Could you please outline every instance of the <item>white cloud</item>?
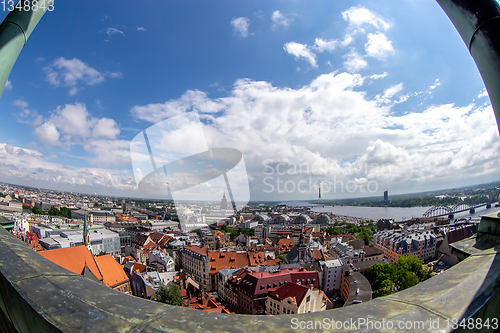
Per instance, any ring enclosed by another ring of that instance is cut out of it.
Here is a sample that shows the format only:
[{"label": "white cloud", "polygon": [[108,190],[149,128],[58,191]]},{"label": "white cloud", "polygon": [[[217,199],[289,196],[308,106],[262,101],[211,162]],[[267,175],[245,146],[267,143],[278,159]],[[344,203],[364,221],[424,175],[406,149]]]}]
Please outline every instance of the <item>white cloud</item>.
[{"label": "white cloud", "polygon": [[124,140],[88,140],[83,146],[84,150],[93,154],[97,156],[93,160],[95,164],[100,165],[126,165],[130,164],[130,141]]},{"label": "white cloud", "polygon": [[18,184],[36,187],[44,187],[54,189],[92,193],[96,192],[100,193],[114,195],[126,193],[130,194],[135,193],[135,183],[132,178],[132,174],[127,170],[119,170],[96,168],[86,168],[65,166],[54,162],[50,162],[40,153],[34,150],[25,148],[15,147],[0,143],[0,180],[13,182]]},{"label": "white cloud", "polygon": [[[310,175],[314,180],[352,182],[362,184],[372,181],[383,187],[405,190],[412,184],[428,184],[433,186],[438,182],[458,183],[457,174],[464,178],[500,172],[500,144],[492,109],[488,107],[441,105],[402,115],[393,114],[390,107],[406,97],[397,97],[405,88],[402,83],[379,89],[381,94],[370,98],[362,86],[372,78],[354,74],[332,72],[317,77],[309,84],[298,88],[276,87],[268,82],[245,79],[236,81],[233,89],[226,97],[210,100],[217,105],[224,106],[222,115],[215,117],[209,112],[202,116],[208,120],[203,126],[206,137],[212,147],[231,147],[242,151],[250,178],[252,193],[259,198],[264,198],[269,188],[264,182],[266,168],[264,162],[273,167],[282,162],[280,171],[291,169],[290,173],[279,177],[284,182],[289,180],[296,185],[300,180],[309,181]],[[133,117],[154,122],[161,120],[160,113],[153,116],[138,112],[137,107],[131,110]],[[305,174],[292,170],[292,165],[309,167],[320,166],[316,175],[310,172]],[[296,191],[292,194],[278,193],[276,189],[267,198],[296,198],[301,195]],[[165,103],[182,101],[183,105],[194,105],[195,95],[184,94],[182,98]],[[275,182],[278,176],[276,172],[271,177]],[[175,137],[168,137],[169,142],[174,142]],[[345,192],[336,195],[356,195]],[[380,101],[387,100],[387,104]]]},{"label": "white cloud", "polygon": [[371,80],[372,78],[373,80],[387,77],[388,74],[389,73],[385,72],[381,74],[375,74],[370,76]]},{"label": "white cloud", "polygon": [[63,107],[59,106],[57,108],[52,114],[50,118],[51,123],[55,125],[62,133],[79,136],[82,139],[90,136],[91,130],[91,122],[89,118],[89,114],[87,110],[85,105],[80,103],[74,104],[67,104]]},{"label": "white cloud", "polygon": [[[116,140],[120,132],[119,127],[115,120],[103,117],[103,118],[92,117],[83,103],[75,103],[57,107],[43,123],[35,128],[33,135],[45,146],[56,146],[67,149],[74,145],[82,145],[84,150],[98,155],[93,163],[104,164],[124,164],[128,157],[124,157],[123,148],[123,141]],[[106,162],[99,162],[99,158],[104,158]],[[22,100],[17,103],[23,105]],[[98,144],[102,144],[102,147],[97,147]],[[118,145],[121,145],[121,149],[118,149]],[[108,151],[106,159],[105,151]]]},{"label": "white cloud", "polygon": [[53,146],[60,146],[61,144],[59,141],[60,134],[54,124],[50,122],[45,122],[40,126],[36,128],[33,132],[33,134],[37,140],[41,141],[44,145]]},{"label": "white cloud", "polygon": [[[342,16],[349,24],[344,33],[343,37],[338,39],[332,39],[316,38],[313,45],[311,46],[294,42],[286,43],[284,48],[286,52],[294,55],[296,59],[302,58],[307,60],[313,67],[317,67],[316,53],[321,53],[327,51],[332,52],[338,49],[346,47],[353,44],[356,35],[360,34],[367,35],[368,40],[365,45],[365,50],[367,55],[381,60],[385,59],[388,55],[395,52],[392,45],[392,41],[388,40],[386,35],[380,31],[372,32],[369,33],[367,28],[385,30],[390,28],[391,24],[375,13],[362,6],[355,6],[343,12]],[[368,63],[363,56],[358,53],[354,47],[352,47],[350,53],[344,55],[344,66],[351,72],[357,71],[368,67]]]},{"label": "white cloud", "polygon": [[275,10],[272,14],[271,18],[273,23],[272,28],[274,29],[279,26],[288,27],[288,26],[293,20],[284,16],[279,10]]},{"label": "white cloud", "polygon": [[111,73],[103,74],[76,58],[70,59],[65,59],[63,56],[54,60],[49,66],[42,68],[46,73],[46,80],[51,84],[56,87],[63,85],[69,88],[70,97],[74,95],[80,90],[82,85],[92,86],[104,82],[106,75],[113,78],[121,77],[121,73]]},{"label": "white cloud", "polygon": [[114,119],[106,118],[102,118],[97,121],[97,122],[94,127],[92,133],[92,137],[96,138],[103,137],[101,138],[115,139],[119,135],[120,131],[117,124]]},{"label": "white cloud", "polygon": [[29,124],[34,127],[36,127],[40,125],[43,121],[43,116],[38,114],[36,110],[32,110],[28,109],[28,102],[20,99],[19,100],[15,100],[12,104],[20,108],[21,112],[17,114],[18,118],[18,122],[22,123]]},{"label": "white cloud", "polygon": [[124,35],[124,32],[119,30],[115,28],[108,28],[107,27],[106,32],[110,38],[113,35],[119,34]]},{"label": "white cloud", "polygon": [[478,94],[478,96],[476,97],[480,98],[485,97],[489,97],[488,92],[485,88]]},{"label": "white cloud", "polygon": [[131,112],[134,117],[151,122],[157,122],[193,110],[205,113],[217,112],[223,109],[226,106],[218,100],[210,100],[205,92],[189,90],[178,99],[172,99],[162,104],[160,103],[149,104],[144,106],[137,106],[132,107]]},{"label": "white cloud", "polygon": [[353,49],[351,49],[351,51],[343,57],[345,58],[344,64],[345,68],[350,72],[357,72],[368,67],[368,63],[364,60],[364,58]]},{"label": "white cloud", "polygon": [[28,103],[26,101],[22,100],[15,100],[12,104],[15,106],[17,106],[23,109],[27,108],[28,107]]},{"label": "white cloud", "polygon": [[441,81],[440,83],[439,79],[436,79],[434,83],[434,84],[429,87],[429,90],[433,90],[437,87],[441,85]]},{"label": "white cloud", "polygon": [[5,90],[11,90],[13,88],[12,85],[11,80],[10,82],[7,78],[7,80],[4,87]]},{"label": "white cloud", "polygon": [[368,35],[368,41],[365,45],[365,49],[367,53],[367,55],[381,60],[386,58],[390,54],[394,53],[394,49],[392,45],[392,42],[388,40],[385,34],[381,32],[374,33],[376,34],[370,33]]},{"label": "white cloud", "polygon": [[244,17],[240,17],[238,18],[234,18],[231,22],[232,27],[233,25],[234,34],[242,37],[245,38],[247,37],[249,33],[248,28],[249,30],[250,21],[248,18]]},{"label": "white cloud", "polygon": [[330,52],[335,50],[338,46],[339,44],[338,40],[332,39],[334,40],[327,40],[319,38],[315,38],[314,48],[319,52],[330,51]]},{"label": "white cloud", "polygon": [[111,78],[121,78],[123,77],[123,73],[119,72],[108,72],[107,75]]},{"label": "white cloud", "polygon": [[294,42],[289,42],[284,45],[283,49],[288,53],[294,55],[296,59],[302,58],[309,62],[310,63],[312,67],[318,67],[316,60],[316,55],[309,49],[307,45]]},{"label": "white cloud", "polygon": [[403,83],[399,83],[399,84],[392,86],[385,90],[383,96],[385,98],[391,98],[398,93],[403,89]]},{"label": "white cloud", "polygon": [[356,28],[361,27],[365,25],[370,25],[378,29],[386,30],[390,28],[392,25],[377,14],[362,6],[354,6],[343,12],[342,13],[343,18],[350,23],[351,26]]},{"label": "white cloud", "polygon": [[137,31],[146,31],[146,28],[142,27],[137,27]]}]

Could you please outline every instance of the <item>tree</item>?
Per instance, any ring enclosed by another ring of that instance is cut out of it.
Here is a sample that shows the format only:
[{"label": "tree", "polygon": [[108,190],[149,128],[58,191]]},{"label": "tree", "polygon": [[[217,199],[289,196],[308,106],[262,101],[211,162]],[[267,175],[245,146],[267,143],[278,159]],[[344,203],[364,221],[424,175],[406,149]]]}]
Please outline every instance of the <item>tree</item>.
[{"label": "tree", "polygon": [[409,288],[418,284],[419,283],[419,279],[417,277],[414,273],[409,271],[406,271],[402,273],[400,286],[400,290],[403,290]]},{"label": "tree", "polygon": [[166,286],[162,283],[158,289],[156,293],[155,300],[159,302],[177,306],[181,306],[183,303],[181,294],[180,289],[178,285],[174,283],[170,283]]},{"label": "tree", "polygon": [[37,207],[34,207],[31,209],[32,213],[40,215],[46,215],[46,213],[41,209]]},{"label": "tree", "polygon": [[54,207],[51,207],[48,212],[49,215],[52,216],[58,216],[60,214],[60,210]]},{"label": "tree", "polygon": [[379,290],[378,296],[386,296],[393,293],[395,289],[395,286],[392,280],[387,279],[383,281],[382,280],[381,287]]},{"label": "tree", "polygon": [[411,255],[409,256],[403,256],[399,257],[398,262],[397,260],[396,266],[400,269],[404,271],[409,271],[415,274],[419,281],[423,280],[424,276],[424,271],[422,266],[423,262],[420,260],[415,255]]}]

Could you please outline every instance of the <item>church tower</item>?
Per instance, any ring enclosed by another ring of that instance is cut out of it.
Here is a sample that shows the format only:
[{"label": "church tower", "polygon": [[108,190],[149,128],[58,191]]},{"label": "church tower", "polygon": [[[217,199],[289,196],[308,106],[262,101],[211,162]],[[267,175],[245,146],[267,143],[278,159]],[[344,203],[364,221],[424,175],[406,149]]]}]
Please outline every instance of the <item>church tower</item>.
[{"label": "church tower", "polygon": [[83,238],[83,242],[86,248],[90,251],[91,251],[90,237],[89,234],[87,216],[87,211],[85,211],[84,218]]}]

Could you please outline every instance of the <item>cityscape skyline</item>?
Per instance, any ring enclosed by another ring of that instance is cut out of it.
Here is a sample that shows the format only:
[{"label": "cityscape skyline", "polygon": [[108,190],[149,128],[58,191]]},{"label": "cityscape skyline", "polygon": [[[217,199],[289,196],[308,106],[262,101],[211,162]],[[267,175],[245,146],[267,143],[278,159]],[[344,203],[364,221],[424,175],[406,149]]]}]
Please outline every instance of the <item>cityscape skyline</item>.
[{"label": "cityscape skyline", "polygon": [[[481,78],[461,39],[437,3],[405,1],[391,9],[374,1],[358,1],[347,4],[332,4],[325,1],[309,6],[304,3],[279,4],[260,2],[228,5],[219,2],[194,7],[154,2],[155,11],[126,4],[119,8],[107,3],[96,15],[91,5],[59,3],[43,18],[19,57],[0,100],[0,106],[4,111],[0,151],[2,167],[0,181],[58,190],[140,198],[130,161],[130,141],[143,130],[163,120],[189,112],[198,112],[209,147],[233,147],[243,154],[249,178],[251,200],[279,201],[317,199],[319,181],[331,187],[321,189],[323,200],[373,196],[387,189],[392,194],[411,193],[483,183],[498,179],[500,147],[492,109]],[[188,122],[183,135],[172,133],[159,139],[174,150],[190,151],[199,138],[193,136]],[[84,19],[88,28],[83,31],[79,26]]]}]

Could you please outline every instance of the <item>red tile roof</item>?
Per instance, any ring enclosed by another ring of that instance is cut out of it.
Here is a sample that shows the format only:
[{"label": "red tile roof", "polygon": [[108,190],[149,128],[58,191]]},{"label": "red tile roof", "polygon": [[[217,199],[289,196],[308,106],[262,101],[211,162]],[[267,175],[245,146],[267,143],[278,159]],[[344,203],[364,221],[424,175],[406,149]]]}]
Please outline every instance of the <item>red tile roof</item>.
[{"label": "red tile roof", "polygon": [[241,268],[249,265],[249,260],[246,252],[226,251],[208,251],[209,261],[209,273],[215,273],[222,269]]},{"label": "red tile roof", "polygon": [[49,250],[38,252],[42,256],[58,265],[78,274],[82,275],[86,265],[98,280],[102,280],[102,276],[91,252],[83,245],[79,246]]},{"label": "red tile roof", "polygon": [[314,288],[319,288],[318,273],[317,271],[308,271],[302,268],[297,269],[282,269],[281,271],[273,273],[267,272],[250,272],[246,270],[239,270],[236,274],[229,278],[228,282],[235,285],[239,288],[251,295],[267,294],[270,290],[272,291],[288,282],[299,283],[305,285],[312,284]]},{"label": "red tile roof", "polygon": [[249,261],[249,265],[252,266],[273,266],[279,264],[279,259],[272,259],[269,255],[266,259],[266,255],[265,252],[254,252],[252,253],[248,253]]},{"label": "red tile roof", "polygon": [[208,249],[209,249],[208,245],[207,245],[203,247],[198,246],[194,245],[196,246],[185,246],[184,248],[192,251],[201,255],[207,256],[208,254]]},{"label": "red tile roof", "polygon": [[117,285],[125,282],[129,279],[123,270],[122,267],[110,254],[99,256],[95,258],[95,259],[104,279],[102,283],[111,288]]},{"label": "red tile roof", "polygon": [[145,271],[146,271],[146,265],[141,264],[136,262],[135,264],[134,262],[134,265],[132,269],[132,272],[136,272],[141,273]]},{"label": "red tile roof", "polygon": [[309,289],[308,287],[300,285],[293,283],[287,283],[273,291],[268,293],[268,296],[276,300],[281,301],[285,300],[285,299],[290,297],[295,304],[296,307],[299,307],[303,300]]},{"label": "red tile roof", "polygon": [[280,252],[287,252],[291,250],[293,248],[294,244],[293,239],[283,238],[279,240],[277,244],[278,247]]}]

